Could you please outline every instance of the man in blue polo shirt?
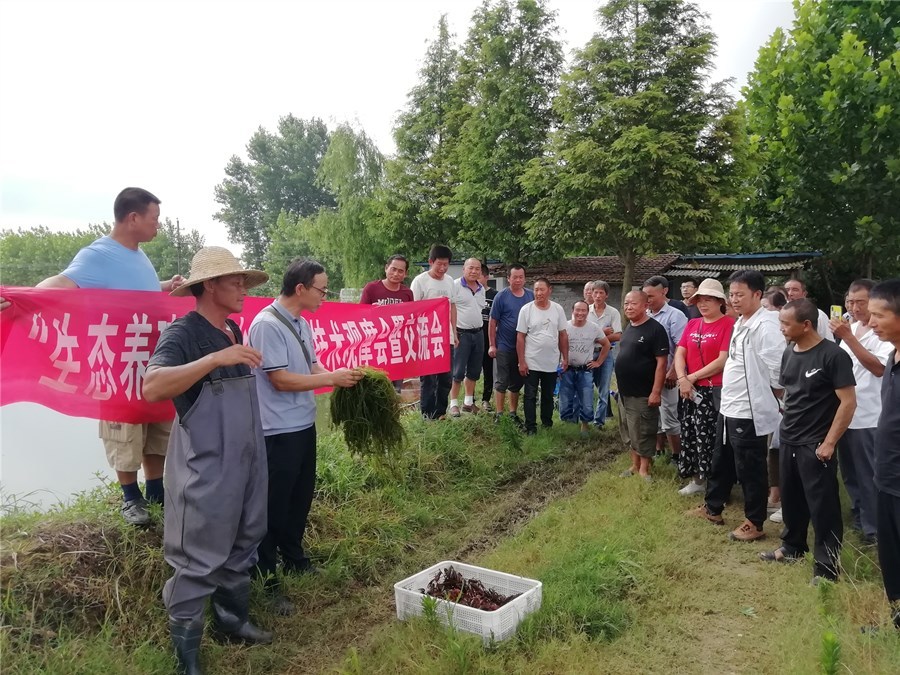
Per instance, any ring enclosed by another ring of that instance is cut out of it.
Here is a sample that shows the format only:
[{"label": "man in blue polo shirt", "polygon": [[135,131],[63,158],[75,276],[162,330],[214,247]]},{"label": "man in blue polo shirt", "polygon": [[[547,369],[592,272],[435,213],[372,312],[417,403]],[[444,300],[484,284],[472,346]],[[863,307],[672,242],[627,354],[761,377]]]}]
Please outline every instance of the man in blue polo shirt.
[{"label": "man in blue polo shirt", "polygon": [[509,392],[510,405],[509,414],[518,422],[517,413],[519,394],[524,384],[524,377],[520,375],[516,348],[518,319],[521,308],[534,300],[534,294],[525,288],[525,268],[515,263],[508,268],[507,279],[508,287],[500,291],[495,297],[491,310],[488,329],[489,341],[489,356],[495,359],[494,366],[495,409],[498,416],[504,413],[506,393]]},{"label": "man in blue polo shirt", "polygon": [[[114,224],[109,235],[103,236],[80,250],[64,271],[37,284],[37,288],[74,288],[109,289],[158,292],[171,292],[183,284],[184,278],[177,274],[167,281],[160,281],[152,263],[139,246],[154,239],[159,229],[160,200],[145,189],[130,187],[121,191],[114,202]],[[162,503],[164,499],[163,474],[167,447],[172,421],[146,424],[130,424],[112,421],[100,421],[100,434],[110,467],[115,470],[123,493],[122,516],[128,524],[142,526],[150,524],[148,502]],[[138,484],[138,471],[143,468],[145,480],[146,499]]]},{"label": "man in blue polo shirt", "polygon": [[280,554],[283,573],[301,574],[315,570],[301,545],[314,493],[316,468],[316,406],[314,389],[328,387],[351,387],[363,377],[362,370],[342,368],[330,373],[317,361],[312,333],[301,311],[316,312],[326,296],[328,279],[323,266],[314,260],[296,259],[288,267],[284,275],[281,293],[272,304],[257,314],[249,329],[249,344],[262,353],[262,364],[256,371],[256,383],[268,462],[268,520],[267,533],[258,549],[259,557],[255,574],[262,577],[279,613],[286,615],[293,613],[294,607],[281,592],[276,573]]}]

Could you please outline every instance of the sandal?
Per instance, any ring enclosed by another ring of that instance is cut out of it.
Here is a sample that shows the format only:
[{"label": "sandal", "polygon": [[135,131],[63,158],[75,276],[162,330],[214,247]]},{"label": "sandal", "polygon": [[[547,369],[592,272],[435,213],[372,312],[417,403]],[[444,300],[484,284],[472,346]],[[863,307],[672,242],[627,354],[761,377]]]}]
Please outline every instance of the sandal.
[{"label": "sandal", "polygon": [[772,562],[791,563],[796,562],[801,559],[803,555],[790,554],[783,546],[771,551],[765,551],[758,554],[759,559],[763,561]]}]

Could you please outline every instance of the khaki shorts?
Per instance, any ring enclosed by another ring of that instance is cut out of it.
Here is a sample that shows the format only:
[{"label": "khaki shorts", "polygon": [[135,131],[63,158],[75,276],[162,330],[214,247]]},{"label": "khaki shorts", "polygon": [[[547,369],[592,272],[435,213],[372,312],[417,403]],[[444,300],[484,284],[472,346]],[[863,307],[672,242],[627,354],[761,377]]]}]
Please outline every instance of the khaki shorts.
[{"label": "khaki shorts", "polygon": [[132,424],[101,421],[99,436],[103,441],[109,466],[117,471],[132,472],[140,470],[144,454],[165,456],[172,422],[166,422],[146,424]]},{"label": "khaki shorts", "polygon": [[646,397],[634,397],[622,396],[618,407],[619,413],[620,434],[623,442],[640,456],[650,458],[654,457],[656,449],[656,438],[659,421],[659,407],[648,407]]}]

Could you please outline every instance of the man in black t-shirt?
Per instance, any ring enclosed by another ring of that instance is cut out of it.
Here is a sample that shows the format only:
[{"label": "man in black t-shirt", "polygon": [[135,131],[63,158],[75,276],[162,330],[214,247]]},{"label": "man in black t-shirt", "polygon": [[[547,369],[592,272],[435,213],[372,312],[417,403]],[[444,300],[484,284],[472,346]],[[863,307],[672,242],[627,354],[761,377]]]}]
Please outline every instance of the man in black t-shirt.
[{"label": "man in black t-shirt", "polygon": [[869,306],[870,319],[869,324],[880,340],[893,344],[895,352],[888,359],[882,380],[882,410],[877,426],[875,442],[875,469],[874,478],[877,491],[877,544],[885,591],[890,604],[894,626],[900,631],[900,277],[877,284],[870,293]]},{"label": "man in black t-shirt", "polygon": [[619,415],[620,431],[623,442],[631,448],[632,464],[630,469],[623,472],[622,476],[627,477],[636,473],[650,481],[650,464],[656,449],[656,436],[659,420],[659,409],[669,350],[669,340],[665,329],[656,321],[647,315],[648,297],[643,291],[634,290],[625,295],[624,312],[630,323],[623,332],[615,365],[620,398]]},{"label": "man in black t-shirt", "polygon": [[249,622],[250,569],[257,562],[257,549],[265,534],[268,484],[266,451],[255,382],[251,369],[261,365],[261,353],[243,343],[240,328],[227,316],[240,312],[248,289],[266,282],[268,274],[254,270],[245,270],[230,252],[220,247],[203,247],[193,258],[189,278],[172,295],[194,295],[197,309],[174,322],[161,336],[147,367],[142,393],[149,402],[173,399],[178,417],[170,435],[166,471],[164,555],[173,572],[162,592],[180,672],[200,674],[199,651],[204,628],[207,598],[211,600],[214,631],[232,641],[259,644],[272,642],[273,635]]},{"label": "man in black t-shirt", "polygon": [[807,552],[807,530],[811,520],[814,532],[814,585],[821,578],[836,580],[843,532],[837,475],[837,462],[834,456],[835,446],[851,422],[856,406],[855,380],[850,357],[834,343],[823,339],[817,332],[818,310],[810,300],[800,299],[788,303],[780,312],[781,333],[793,344],[786,347],[782,360],[780,382],[784,389],[785,408],[780,429],[780,486],[784,527],[781,548],[760,554],[760,559],[775,561],[796,560]]}]

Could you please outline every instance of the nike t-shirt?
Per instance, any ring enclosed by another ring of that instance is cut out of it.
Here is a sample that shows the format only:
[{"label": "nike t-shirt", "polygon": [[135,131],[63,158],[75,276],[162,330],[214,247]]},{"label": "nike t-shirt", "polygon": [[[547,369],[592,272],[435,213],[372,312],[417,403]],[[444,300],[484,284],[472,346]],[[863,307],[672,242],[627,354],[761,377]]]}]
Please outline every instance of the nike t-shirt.
[{"label": "nike t-shirt", "polygon": [[833,342],[823,340],[814,347],[802,352],[795,351],[793,345],[787,347],[783,355],[780,382],[784,390],[784,401],[785,407],[780,430],[782,443],[801,445],[819,443],[825,439],[840,403],[835,389],[856,385],[851,358]]}]

